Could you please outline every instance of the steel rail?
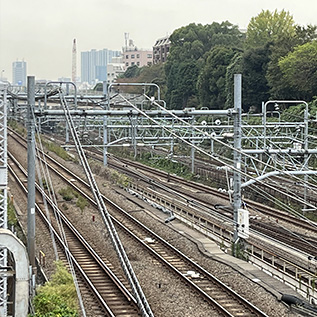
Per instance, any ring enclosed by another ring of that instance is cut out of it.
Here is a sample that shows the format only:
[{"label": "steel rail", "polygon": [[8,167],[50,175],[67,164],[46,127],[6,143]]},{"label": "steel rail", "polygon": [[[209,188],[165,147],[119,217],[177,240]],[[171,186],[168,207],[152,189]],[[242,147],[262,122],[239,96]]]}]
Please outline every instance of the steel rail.
[{"label": "steel rail", "polygon": [[112,242],[119,258],[123,269],[127,277],[143,316],[154,316],[149,305],[132,267],[127,255],[110,217],[100,193],[99,189],[89,165],[77,133],[67,102],[60,90],[61,104],[62,104],[66,120],[74,141],[79,156],[90,185],[90,188],[93,193],[99,211],[106,226]]},{"label": "steel rail", "polygon": [[[121,293],[128,302],[135,306],[137,304],[135,299],[126,288],[114,273],[110,269],[84,238],[59,209],[54,203],[40,187],[36,184],[38,192],[42,195],[44,194],[47,201],[49,205],[57,211],[61,217],[63,223],[72,233],[76,238],[82,244],[86,250],[98,264]],[[47,227],[51,227],[52,231],[54,234],[63,250],[69,254],[71,258],[77,269],[80,273],[89,287],[109,316],[116,316],[113,312],[113,308],[111,309],[102,296],[78,262],[75,257],[71,252],[69,248],[52,225],[47,218],[45,214],[41,209],[37,203],[36,205],[36,209],[41,218],[45,223]],[[11,166],[9,166],[9,170],[25,193],[27,196],[27,189],[23,182],[20,179]],[[23,174],[24,176],[28,176],[26,172],[22,165],[9,153],[9,157]]]}]

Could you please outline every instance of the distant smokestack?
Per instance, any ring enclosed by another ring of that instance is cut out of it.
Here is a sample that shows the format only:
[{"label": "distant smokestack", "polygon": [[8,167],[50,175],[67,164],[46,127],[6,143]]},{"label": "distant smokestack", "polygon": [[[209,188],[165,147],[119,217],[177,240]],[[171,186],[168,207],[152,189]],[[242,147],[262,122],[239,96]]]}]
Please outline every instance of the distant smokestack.
[{"label": "distant smokestack", "polygon": [[77,73],[77,52],[76,43],[76,39],[73,40],[72,57],[72,82],[75,83],[76,83]]}]

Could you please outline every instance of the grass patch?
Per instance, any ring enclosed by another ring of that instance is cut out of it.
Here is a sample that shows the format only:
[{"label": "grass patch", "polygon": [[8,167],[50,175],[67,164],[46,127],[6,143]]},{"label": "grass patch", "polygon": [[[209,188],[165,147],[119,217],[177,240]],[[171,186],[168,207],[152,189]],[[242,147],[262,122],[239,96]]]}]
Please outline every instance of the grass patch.
[{"label": "grass patch", "polygon": [[191,180],[192,180],[194,176],[191,172],[190,168],[184,164],[169,159],[156,157],[158,158],[151,158],[151,154],[149,153],[142,153],[140,156],[140,162],[146,165],[154,167],[169,173],[178,175],[186,179]]},{"label": "grass patch", "polygon": [[79,196],[76,203],[76,206],[79,207],[82,212],[83,212],[84,208],[89,205],[88,204],[88,203],[87,199],[83,198],[85,197]]},{"label": "grass patch", "polygon": [[110,181],[119,186],[124,188],[128,187],[128,186],[130,182],[130,178],[127,176],[123,174],[116,171],[112,171],[114,172],[111,172]]},{"label": "grass patch", "polygon": [[58,156],[66,161],[70,161],[77,162],[76,158],[75,160],[71,155],[70,156],[66,150],[57,144],[53,143],[53,142],[42,139],[42,143],[46,148],[48,150],[55,153]]},{"label": "grass patch", "polygon": [[8,119],[8,126],[18,133],[19,134],[24,137],[28,136],[27,135],[27,130],[20,124],[15,120],[14,119],[10,119],[9,121]]}]

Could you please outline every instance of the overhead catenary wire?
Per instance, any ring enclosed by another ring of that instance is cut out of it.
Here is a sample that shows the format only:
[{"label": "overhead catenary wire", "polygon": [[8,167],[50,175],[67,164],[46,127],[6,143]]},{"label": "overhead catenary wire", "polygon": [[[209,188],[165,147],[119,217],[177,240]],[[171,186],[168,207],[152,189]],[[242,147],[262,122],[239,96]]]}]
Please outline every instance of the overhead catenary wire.
[{"label": "overhead catenary wire", "polygon": [[113,245],[118,256],[123,269],[126,275],[131,287],[139,308],[143,316],[147,316],[151,317],[154,316],[144,294],[125,251],[111,219],[111,217],[106,207],[88,162],[80,141],[66,100],[61,89],[60,90],[60,100],[64,111],[65,117],[74,141],[76,149],[83,167],[95,199],[97,205],[107,229]]},{"label": "overhead catenary wire", "polygon": [[[184,143],[194,148],[205,155],[215,160],[230,169],[238,172],[242,175],[250,179],[254,180],[258,183],[271,189],[291,199],[294,199],[293,195],[291,195],[275,187],[260,180],[258,180],[254,177],[242,171],[237,169],[233,166],[226,163],[218,158],[214,156],[192,143],[188,141],[184,138],[180,136],[176,133],[158,122],[145,113],[145,112],[138,108],[126,99],[124,96],[120,95],[120,97],[126,101],[132,107],[141,114],[154,123],[161,126],[162,129],[169,132],[171,135],[180,140]],[[196,126],[192,128],[198,131],[203,135],[212,139],[218,142],[234,151],[238,151],[235,148],[219,140],[208,133],[197,128]],[[151,101],[162,110],[191,128],[192,125],[181,118],[180,118],[167,109],[163,107],[154,101]],[[297,201],[310,207],[315,209],[315,206],[308,203],[302,199],[297,199]],[[302,217],[305,221],[313,225],[312,221],[303,216]],[[244,155],[254,159],[253,157],[240,151]],[[263,164],[262,160],[256,159],[255,160]],[[145,95],[148,100],[151,100],[151,98]]]},{"label": "overhead catenary wire", "polygon": [[[55,192],[54,194],[54,189],[48,168],[48,164],[47,163],[44,155],[40,154],[45,152],[44,151],[37,125],[35,124],[37,134],[38,144],[40,145],[35,147],[37,153],[36,158],[36,168],[38,175],[39,186],[41,192],[45,210],[49,225],[49,229],[53,245],[56,260],[58,260],[58,256],[55,238],[52,225],[44,188],[42,175],[43,176],[47,185],[49,199],[53,202],[52,206],[53,208],[54,216],[57,222],[58,228],[64,244],[66,258],[69,265],[70,269],[77,295],[80,307],[83,317],[87,316],[84,304],[78,282],[72,258],[69,251],[67,238],[63,226],[62,221],[60,217],[60,213],[56,211],[57,202]],[[32,108],[33,123],[37,121],[36,120],[34,113]]]}]

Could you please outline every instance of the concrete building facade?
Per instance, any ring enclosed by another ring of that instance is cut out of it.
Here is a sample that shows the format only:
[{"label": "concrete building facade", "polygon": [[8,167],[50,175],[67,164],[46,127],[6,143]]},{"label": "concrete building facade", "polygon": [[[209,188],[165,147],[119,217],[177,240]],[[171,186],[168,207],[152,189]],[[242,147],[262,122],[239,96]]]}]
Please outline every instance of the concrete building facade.
[{"label": "concrete building facade", "polygon": [[135,65],[139,67],[148,66],[152,65],[153,61],[153,51],[149,50],[147,50],[137,49],[135,46],[135,49],[130,49],[124,50],[123,55],[123,61],[125,69],[126,69],[131,66]]},{"label": "concrete building facade", "polygon": [[156,41],[153,47],[153,64],[163,63],[166,61],[169,54],[170,47],[171,43],[168,36],[161,38]]},{"label": "concrete building facade", "polygon": [[123,60],[125,71],[128,67],[136,65],[137,67],[150,66],[153,64],[153,50],[143,49],[138,49],[134,44],[133,40],[129,39],[129,34],[125,32],[125,45],[122,50],[123,52]]}]

